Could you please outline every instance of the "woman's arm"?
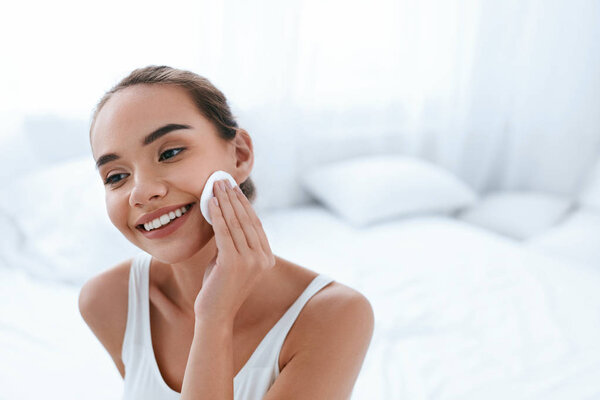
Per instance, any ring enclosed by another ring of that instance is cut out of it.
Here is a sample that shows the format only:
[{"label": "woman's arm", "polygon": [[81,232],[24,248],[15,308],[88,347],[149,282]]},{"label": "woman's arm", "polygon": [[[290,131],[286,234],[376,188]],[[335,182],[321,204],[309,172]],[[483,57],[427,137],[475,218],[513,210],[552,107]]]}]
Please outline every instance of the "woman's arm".
[{"label": "woman's arm", "polygon": [[233,400],[233,323],[196,319],[194,335],[188,358],[182,386],[181,400]]},{"label": "woman's arm", "polygon": [[207,267],[203,280],[203,284],[194,304],[195,320],[194,336],[189,354],[183,381],[181,400],[233,400],[233,328],[235,316],[262,274],[271,269],[276,263],[260,221],[249,201],[238,187],[234,190],[230,184],[226,187],[215,182],[214,189],[218,202],[211,201],[209,206],[218,252],[212,263]]}]

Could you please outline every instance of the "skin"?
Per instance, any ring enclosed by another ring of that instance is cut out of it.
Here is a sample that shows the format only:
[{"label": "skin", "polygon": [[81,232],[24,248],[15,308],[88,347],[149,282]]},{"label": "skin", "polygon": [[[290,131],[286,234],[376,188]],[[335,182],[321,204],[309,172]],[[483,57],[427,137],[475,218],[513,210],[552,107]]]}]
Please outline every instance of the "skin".
[{"label": "skin", "polygon": [[[105,153],[118,153],[122,158],[101,166],[98,171],[103,182],[110,178],[114,183],[106,183],[106,205],[110,220],[129,241],[153,256],[150,275],[151,324],[153,346],[162,376],[186,399],[202,398],[233,399],[233,378],[245,363],[262,338],[317,274],[273,255],[259,219],[250,203],[241,192],[213,188],[221,204],[209,206],[214,227],[201,216],[198,202],[207,179],[216,170],[225,170],[240,184],[250,175],[253,164],[253,149],[250,135],[241,128],[232,142],[219,138],[215,127],[199,111],[183,89],[166,85],[136,85],[115,93],[98,114],[91,131],[90,141],[95,161]],[[372,335],[374,319],[372,308],[363,295],[334,281],[313,296],[303,309],[282,348],[280,360],[281,374],[265,398],[269,400],[284,398],[347,398],[357,377]],[[85,284],[80,295],[80,310],[87,323],[110,353],[123,377],[124,371],[120,353],[126,315],[128,270],[130,263],[125,262]],[[146,239],[136,227],[136,221],[143,215],[162,207],[196,202],[187,221],[173,234],[158,240]],[[169,123],[189,125],[191,129],[173,131],[147,146],[139,144],[147,134]],[[163,152],[182,147],[187,148],[180,152]]]}]

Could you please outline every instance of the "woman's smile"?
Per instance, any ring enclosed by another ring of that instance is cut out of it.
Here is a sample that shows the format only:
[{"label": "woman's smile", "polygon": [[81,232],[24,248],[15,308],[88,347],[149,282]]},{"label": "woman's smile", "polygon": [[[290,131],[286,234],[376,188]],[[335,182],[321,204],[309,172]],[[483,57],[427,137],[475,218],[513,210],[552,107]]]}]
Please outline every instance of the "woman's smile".
[{"label": "woman's smile", "polygon": [[150,231],[168,223],[175,218],[179,217],[187,211],[192,203],[187,204],[181,204],[174,206],[163,207],[155,211],[145,214],[141,217],[140,217],[136,223],[136,227],[145,228],[146,231]]},{"label": "woman's smile", "polygon": [[[181,215],[179,217],[175,215],[174,218],[167,217],[170,221],[163,223],[164,217],[158,222],[162,225],[157,228],[153,228],[149,231],[143,226],[136,226],[136,229],[142,233],[147,239],[158,239],[166,237],[176,231],[188,220],[191,213],[194,213],[197,208],[197,203],[192,203],[185,207],[186,211],[180,211]],[[156,219],[146,224],[146,226],[152,224],[158,219]]]}]

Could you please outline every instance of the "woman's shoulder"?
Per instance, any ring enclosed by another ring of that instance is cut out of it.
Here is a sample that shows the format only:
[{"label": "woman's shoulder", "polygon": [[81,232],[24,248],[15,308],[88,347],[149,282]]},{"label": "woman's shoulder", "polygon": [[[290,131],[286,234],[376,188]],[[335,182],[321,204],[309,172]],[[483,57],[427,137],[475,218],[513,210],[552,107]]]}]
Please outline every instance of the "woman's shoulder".
[{"label": "woman's shoulder", "polygon": [[[365,351],[372,336],[374,325],[374,316],[373,309],[368,299],[356,289],[334,280],[318,291],[307,301],[298,316],[290,332],[282,350],[283,366],[287,366],[291,359],[301,353],[306,354],[299,359],[310,359],[318,364],[325,361],[320,357],[333,352],[337,354],[356,353],[359,347]],[[309,281],[320,274],[311,270],[312,274],[306,276]],[[302,272],[306,273],[306,268],[301,268]],[[334,275],[328,277],[335,279]],[[344,343],[343,347],[340,343]]]},{"label": "woman's shoulder", "polygon": [[[306,314],[313,312],[319,313],[324,308],[329,306],[333,307],[348,303],[368,303],[366,297],[356,289],[335,280],[335,276],[331,276],[332,281],[326,285],[311,297],[307,302],[302,312]],[[279,257],[275,257],[282,260],[283,264],[287,266],[287,278],[299,283],[300,286],[304,288],[318,276],[323,274]]]},{"label": "woman's shoulder", "polygon": [[[331,300],[345,298],[361,298],[366,299],[359,291],[353,288],[335,280],[335,276],[329,276],[333,280],[312,296],[306,305],[325,302],[325,303]],[[300,283],[301,286],[305,287],[314,279],[320,275],[328,276],[319,272],[300,265],[280,257],[275,258],[282,260],[282,262],[287,268],[287,276],[295,281]]]},{"label": "woman's shoulder", "polygon": [[80,310],[95,312],[108,306],[114,306],[115,303],[122,303],[118,301],[123,299],[127,300],[128,292],[129,272],[134,258],[130,258],[121,262],[86,281],[80,290],[79,297],[79,304]]},{"label": "woman's shoulder", "polygon": [[[342,326],[348,326],[358,323],[367,328],[372,328],[374,321],[373,309],[368,299],[356,289],[335,280],[335,276],[331,276],[332,281],[314,294],[305,304],[297,319],[290,335],[294,337],[293,342],[316,340],[323,334],[336,336]],[[305,281],[311,281],[320,273],[300,267],[305,277]],[[322,321],[329,321],[327,324]],[[314,329],[319,326],[319,330]]]},{"label": "woman's shoulder", "polygon": [[358,316],[364,316],[369,313],[372,309],[370,302],[363,294],[356,289],[334,280],[316,293],[308,300],[301,315],[304,321],[299,321],[300,325],[311,326],[313,322],[317,323],[325,318],[331,321],[336,321],[345,316],[350,318]]},{"label": "woman's shoulder", "polygon": [[121,356],[122,343],[127,323],[128,295],[129,272],[134,258],[130,258],[121,262],[97,275],[89,279],[80,290],[78,302],[80,313],[86,323],[109,353],[117,365],[118,369],[124,374],[120,365],[122,365]]}]

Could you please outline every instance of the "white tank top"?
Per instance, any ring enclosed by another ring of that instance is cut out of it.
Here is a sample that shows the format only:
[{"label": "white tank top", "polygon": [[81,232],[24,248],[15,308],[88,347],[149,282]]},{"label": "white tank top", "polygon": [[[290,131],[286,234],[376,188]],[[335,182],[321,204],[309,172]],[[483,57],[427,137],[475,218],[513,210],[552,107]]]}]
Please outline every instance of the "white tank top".
[{"label": "white tank top", "polygon": [[[126,328],[122,349],[122,359],[125,367],[124,390],[123,400],[180,400],[180,394],[168,386],[163,379],[158,367],[151,342],[149,308],[149,274],[151,255],[143,251],[135,256],[130,269],[128,309]],[[261,341],[247,362],[234,378],[234,400],[258,400],[263,398],[280,373],[278,362],[281,348],[289,331],[303,307],[314,294],[334,280],[322,274],[314,279]]]}]

